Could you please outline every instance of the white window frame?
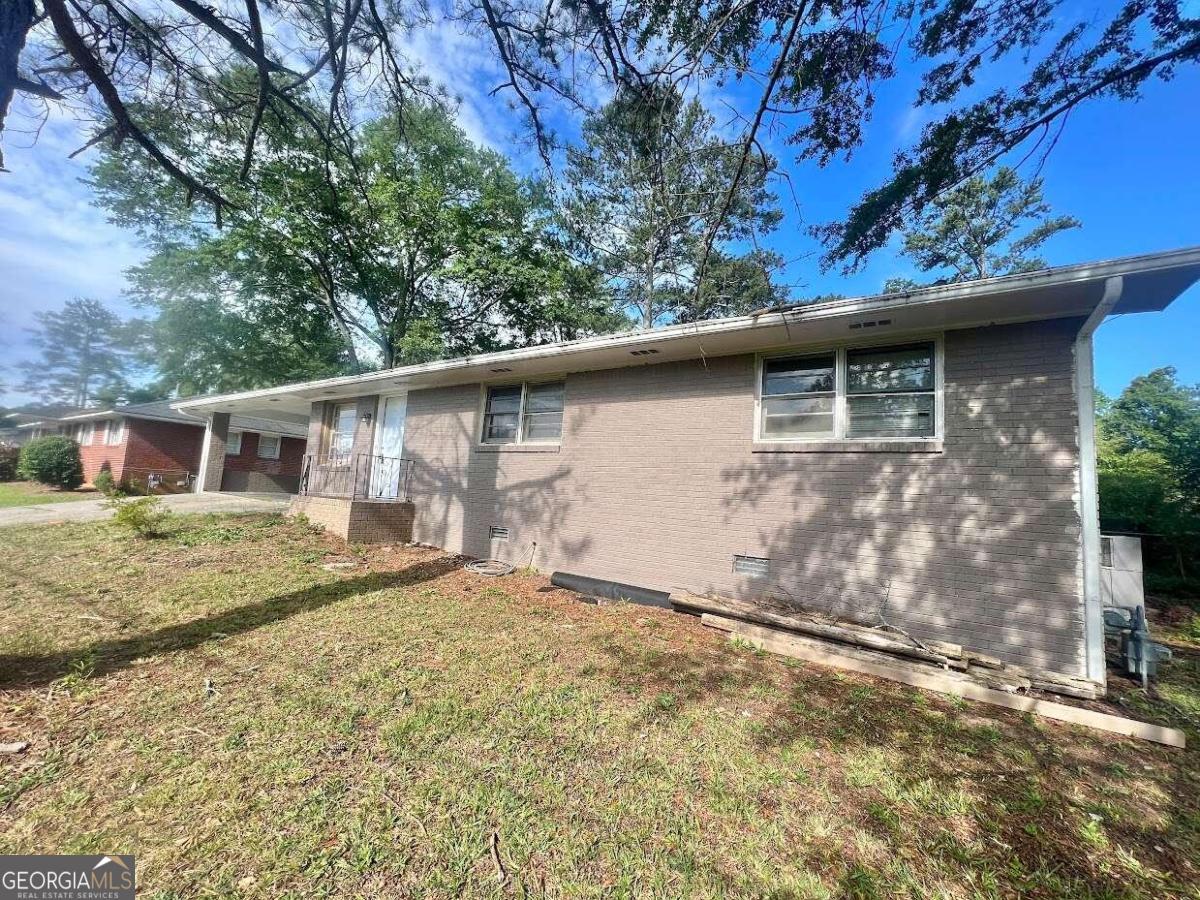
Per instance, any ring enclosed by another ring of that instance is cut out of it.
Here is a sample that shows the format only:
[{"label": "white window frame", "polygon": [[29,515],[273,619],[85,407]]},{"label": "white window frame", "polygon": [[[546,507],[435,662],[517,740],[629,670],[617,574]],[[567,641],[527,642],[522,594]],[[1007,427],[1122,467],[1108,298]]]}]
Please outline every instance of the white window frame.
[{"label": "white window frame", "polygon": [[[827,444],[864,445],[874,444],[917,445],[938,443],[944,439],[945,428],[944,379],[944,343],[942,334],[910,336],[896,335],[873,340],[795,347],[757,354],[754,377],[754,444]],[[886,436],[848,437],[847,356],[849,352],[911,346],[926,343],[933,344],[934,404],[934,431],[933,435],[908,437]],[[782,358],[800,358],[831,353],[835,353],[835,383],[834,428],[832,435],[798,436],[792,437],[763,435],[763,381],[764,361]]]},{"label": "white window frame", "polygon": [[225,447],[225,456],[240,456],[242,447],[243,435],[242,431],[231,431],[228,432]]},{"label": "white window frame", "polygon": [[[358,405],[356,400],[348,402],[332,402],[332,412],[329,422],[327,436],[328,444],[325,450],[325,463],[330,466],[337,467],[349,467],[353,453],[353,444],[358,425]],[[353,413],[352,425],[350,430],[351,446],[344,454],[337,451],[338,424],[342,411],[347,408],[351,409]]]},{"label": "white window frame", "polygon": [[[566,386],[566,377],[558,376],[517,382],[511,381],[500,381],[482,384],[478,418],[479,424],[476,437],[478,446],[490,448],[519,445],[526,446],[553,447],[561,445],[562,426],[560,426],[560,435],[559,439],[535,440],[527,440],[524,435],[525,431],[525,407],[529,388],[551,384],[563,384],[563,426],[565,426],[565,416],[567,407]],[[488,391],[497,388],[521,386],[520,402],[517,413],[517,432],[516,439],[509,441],[485,441]]]},{"label": "white window frame", "polygon": [[95,424],[92,422],[83,423],[78,426],[77,443],[81,446],[92,446],[95,436]]},{"label": "white window frame", "polygon": [[[277,434],[268,434],[259,432],[257,455],[259,459],[269,459],[276,460],[280,458],[282,442],[282,436]],[[274,452],[270,454],[263,453],[264,439],[272,439],[274,442]]]},{"label": "white window frame", "polygon": [[124,441],[125,433],[125,419],[115,419],[106,421],[104,440],[105,446],[118,446]]}]

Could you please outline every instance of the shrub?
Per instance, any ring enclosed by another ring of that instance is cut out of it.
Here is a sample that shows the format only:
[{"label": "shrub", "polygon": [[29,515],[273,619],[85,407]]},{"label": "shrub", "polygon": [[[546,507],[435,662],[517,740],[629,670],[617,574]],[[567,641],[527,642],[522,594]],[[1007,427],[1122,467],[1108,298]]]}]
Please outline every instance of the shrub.
[{"label": "shrub", "polygon": [[161,498],[157,496],[148,496],[131,499],[115,496],[108,500],[106,505],[114,511],[114,521],[119,525],[130,529],[143,538],[161,536],[165,525],[171,516],[171,512],[162,506]]},{"label": "shrub", "polygon": [[99,472],[93,481],[94,487],[99,491],[107,496],[111,497],[123,493],[122,489],[116,482],[112,475],[111,471],[104,469]]},{"label": "shrub", "polygon": [[18,466],[18,476],[66,490],[73,490],[83,484],[83,473],[78,444],[65,436],[49,436],[32,440],[21,449]]},{"label": "shrub", "polygon": [[17,471],[19,456],[19,448],[5,445],[0,447],[0,482],[9,482],[17,479]]}]

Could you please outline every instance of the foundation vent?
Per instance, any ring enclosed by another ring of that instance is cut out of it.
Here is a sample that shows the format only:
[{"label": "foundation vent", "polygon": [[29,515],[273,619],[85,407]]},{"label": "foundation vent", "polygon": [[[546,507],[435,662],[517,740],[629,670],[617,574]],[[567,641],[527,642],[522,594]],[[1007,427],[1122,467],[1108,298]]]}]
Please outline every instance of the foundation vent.
[{"label": "foundation vent", "polygon": [[769,558],[764,558],[741,555],[733,555],[733,573],[754,577],[764,577],[768,575],[770,562]]},{"label": "foundation vent", "polygon": [[510,531],[509,527],[495,526],[491,526],[489,529],[489,537],[491,540],[502,541],[509,541]]}]

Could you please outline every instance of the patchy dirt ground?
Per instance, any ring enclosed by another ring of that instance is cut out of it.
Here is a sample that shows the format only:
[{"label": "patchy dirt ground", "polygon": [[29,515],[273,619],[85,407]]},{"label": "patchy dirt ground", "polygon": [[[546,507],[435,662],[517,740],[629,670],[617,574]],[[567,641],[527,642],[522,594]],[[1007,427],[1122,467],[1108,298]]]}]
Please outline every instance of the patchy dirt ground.
[{"label": "patchy dirt ground", "polygon": [[354,550],[298,524],[270,517],[182,518],[162,541],[132,541],[104,522],[0,531],[0,742],[28,740],[27,752],[0,757],[0,853],[129,851],[137,856],[143,897],[305,897],[1197,897],[1200,890],[1200,756],[959,702],[873,679],[789,662],[734,646],[686,616],[638,607],[584,605],[531,572],[491,580],[465,573],[457,558],[426,549]]}]

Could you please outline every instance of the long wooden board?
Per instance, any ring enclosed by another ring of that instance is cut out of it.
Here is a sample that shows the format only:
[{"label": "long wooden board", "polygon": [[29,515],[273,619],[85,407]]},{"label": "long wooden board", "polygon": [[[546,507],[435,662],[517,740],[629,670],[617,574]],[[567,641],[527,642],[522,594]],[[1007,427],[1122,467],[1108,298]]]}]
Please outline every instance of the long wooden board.
[{"label": "long wooden board", "polygon": [[881,653],[839,646],[738,620],[706,613],[701,617],[704,624],[730,633],[730,639],[740,639],[768,651],[833,667],[864,673],[918,687],[1023,712],[1030,712],[1047,718],[1180,748],[1186,747],[1186,736],[1182,731],[1096,711],[984,687],[952,673],[904,663]]}]

